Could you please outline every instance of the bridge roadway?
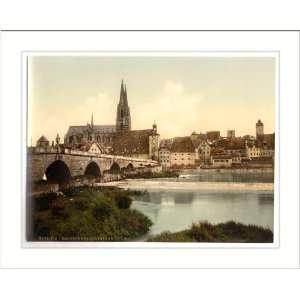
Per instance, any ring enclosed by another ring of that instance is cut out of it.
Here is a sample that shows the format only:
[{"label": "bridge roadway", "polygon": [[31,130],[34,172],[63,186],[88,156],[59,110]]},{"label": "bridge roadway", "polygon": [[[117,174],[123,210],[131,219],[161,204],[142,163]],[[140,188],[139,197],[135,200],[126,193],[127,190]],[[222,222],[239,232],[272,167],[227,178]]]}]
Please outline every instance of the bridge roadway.
[{"label": "bridge roadway", "polygon": [[86,152],[68,149],[59,149],[50,147],[48,148],[39,148],[31,149],[28,154],[28,168],[29,175],[32,181],[37,181],[42,180],[46,175],[47,180],[54,182],[62,182],[70,180],[72,178],[86,175],[97,176],[99,177],[106,173],[104,172],[119,173],[124,170],[132,170],[140,168],[152,168],[159,167],[159,163],[153,160],[129,157]]}]

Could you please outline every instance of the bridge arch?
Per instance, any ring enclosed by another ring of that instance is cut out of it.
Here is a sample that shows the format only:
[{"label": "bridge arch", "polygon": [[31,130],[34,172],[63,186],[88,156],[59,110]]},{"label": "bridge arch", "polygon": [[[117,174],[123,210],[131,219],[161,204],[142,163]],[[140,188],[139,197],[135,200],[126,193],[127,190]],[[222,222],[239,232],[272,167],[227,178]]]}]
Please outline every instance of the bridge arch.
[{"label": "bridge arch", "polygon": [[120,173],[121,169],[120,166],[117,162],[113,162],[113,163],[110,168],[109,171],[111,173],[115,174]]},{"label": "bridge arch", "polygon": [[64,161],[60,160],[56,160],[49,165],[45,171],[46,180],[50,183],[56,183],[60,184],[67,183],[71,180],[71,173],[69,168]]},{"label": "bridge arch", "polygon": [[99,177],[101,176],[101,172],[100,168],[96,162],[92,161],[90,162],[89,162],[85,169],[84,174],[86,176],[95,177]]},{"label": "bridge arch", "polygon": [[129,163],[126,168],[128,170],[133,170],[134,168],[133,164],[131,163]]}]

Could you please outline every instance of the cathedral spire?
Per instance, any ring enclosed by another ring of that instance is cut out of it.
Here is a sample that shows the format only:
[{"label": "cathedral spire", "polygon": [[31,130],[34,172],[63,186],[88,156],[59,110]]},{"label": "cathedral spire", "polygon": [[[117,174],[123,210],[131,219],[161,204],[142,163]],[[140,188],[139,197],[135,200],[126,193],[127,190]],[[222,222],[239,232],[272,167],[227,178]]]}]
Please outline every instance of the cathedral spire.
[{"label": "cathedral spire", "polygon": [[124,94],[124,102],[126,106],[128,106],[127,93],[126,85],[125,83]]},{"label": "cathedral spire", "polygon": [[93,114],[92,112],[91,119],[91,127],[95,126],[94,125],[93,118]]},{"label": "cathedral spire", "polygon": [[117,110],[116,127],[117,131],[126,131],[131,130],[131,124],[130,109],[128,105],[127,92],[126,85],[125,85],[123,80],[122,79],[120,93],[120,98]]},{"label": "cathedral spire", "polygon": [[120,98],[119,102],[120,104],[124,102],[124,94],[125,96],[124,83],[122,78],[120,93]]}]

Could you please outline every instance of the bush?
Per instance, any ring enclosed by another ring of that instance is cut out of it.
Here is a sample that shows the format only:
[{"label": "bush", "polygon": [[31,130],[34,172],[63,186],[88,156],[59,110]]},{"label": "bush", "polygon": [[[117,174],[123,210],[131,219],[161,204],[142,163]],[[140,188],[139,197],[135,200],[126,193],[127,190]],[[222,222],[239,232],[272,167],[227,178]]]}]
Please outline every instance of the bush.
[{"label": "bush", "polygon": [[50,214],[49,216],[49,211],[42,211],[44,212],[40,212],[36,213],[35,217],[34,228],[34,235],[37,237],[45,237],[50,235],[50,225],[48,219],[49,221]]},{"label": "bush", "polygon": [[117,195],[115,198],[116,205],[117,205],[119,209],[127,209],[131,206],[132,202],[132,198],[125,194],[125,195],[119,194],[121,195]]},{"label": "bush", "polygon": [[210,242],[214,240],[213,236],[212,236],[210,231],[211,227],[207,226],[209,224],[207,223],[200,223],[199,225],[193,224],[192,225],[192,226],[189,233],[192,238],[199,242]]},{"label": "bush", "polygon": [[90,201],[89,199],[81,198],[75,198],[72,203],[73,206],[77,209],[83,211],[88,209],[90,205]]},{"label": "bush", "polygon": [[63,190],[63,193],[68,197],[72,197],[76,196],[79,192],[79,188],[77,187],[70,187],[70,188]]},{"label": "bush", "polygon": [[100,220],[108,217],[114,213],[115,211],[115,209],[110,201],[104,200],[102,200],[95,204],[95,205],[92,211],[94,217],[98,220]]},{"label": "bush", "polygon": [[57,198],[57,194],[52,192],[50,193],[41,195],[34,198],[33,199],[35,207],[36,210],[40,211],[49,209],[50,206],[53,200],[54,200]]},{"label": "bush", "polygon": [[66,208],[69,200],[67,200],[63,198],[58,198],[54,200],[53,200],[50,206],[51,210],[53,215],[65,217],[67,216]]},{"label": "bush", "polygon": [[130,236],[136,236],[142,235],[148,232],[150,228],[153,224],[151,220],[146,216],[136,210],[127,210],[121,215],[120,216],[120,221],[121,227],[126,228],[130,234]]},{"label": "bush", "polygon": [[186,231],[184,231],[172,233],[168,231],[165,231],[155,236],[148,239],[148,242],[196,242],[196,240],[192,238],[187,234],[186,235]]},{"label": "bush", "polygon": [[241,223],[237,223],[233,221],[217,224],[212,224],[205,221],[197,224],[193,224],[190,229],[173,233],[167,232],[162,233],[149,239],[148,241],[155,242],[191,242],[189,241],[198,242],[226,242],[237,243],[235,242],[244,243],[268,243],[273,242],[273,232],[269,229],[254,225],[245,225]]},{"label": "bush", "polygon": [[63,196],[56,195],[48,209],[41,211],[35,209],[34,216],[34,240],[38,240],[42,237],[58,240],[69,241],[119,241],[132,240],[148,232],[152,223],[150,219],[141,213],[137,211],[129,209],[130,205],[132,201],[130,197],[133,191],[124,191],[119,189],[80,187],[65,191]]}]

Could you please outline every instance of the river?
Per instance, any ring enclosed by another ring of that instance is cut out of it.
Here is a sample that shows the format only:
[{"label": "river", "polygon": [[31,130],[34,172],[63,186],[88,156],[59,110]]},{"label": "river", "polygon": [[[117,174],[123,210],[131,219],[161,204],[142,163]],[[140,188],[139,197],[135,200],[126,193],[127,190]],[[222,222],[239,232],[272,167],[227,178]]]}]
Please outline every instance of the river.
[{"label": "river", "polygon": [[213,223],[218,223],[232,220],[248,224],[253,224],[263,226],[273,230],[274,202],[274,195],[273,172],[247,172],[243,173],[229,172],[221,173],[215,172],[205,172],[197,170],[198,171],[186,171],[181,173],[179,178],[170,178],[143,180],[125,180],[114,184],[120,187],[141,190],[148,190],[147,194],[135,198],[132,205],[132,209],[136,209],[149,217],[154,223],[149,233],[150,235],[157,234],[164,231],[169,231],[173,232],[189,228],[193,222],[203,221],[206,220]]}]

